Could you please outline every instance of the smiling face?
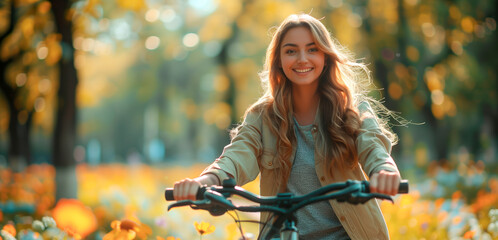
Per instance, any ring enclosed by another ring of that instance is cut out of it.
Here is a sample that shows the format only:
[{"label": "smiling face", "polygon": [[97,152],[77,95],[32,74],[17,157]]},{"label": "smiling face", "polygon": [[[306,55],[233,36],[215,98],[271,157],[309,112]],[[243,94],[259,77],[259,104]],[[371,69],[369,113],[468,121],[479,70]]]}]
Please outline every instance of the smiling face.
[{"label": "smiling face", "polygon": [[282,40],[280,51],[281,68],[288,79],[295,85],[301,86],[304,85],[318,84],[317,80],[323,71],[325,60],[325,54],[319,49],[314,40],[311,32],[308,28],[300,26],[301,27],[295,27],[289,30],[285,35]]}]

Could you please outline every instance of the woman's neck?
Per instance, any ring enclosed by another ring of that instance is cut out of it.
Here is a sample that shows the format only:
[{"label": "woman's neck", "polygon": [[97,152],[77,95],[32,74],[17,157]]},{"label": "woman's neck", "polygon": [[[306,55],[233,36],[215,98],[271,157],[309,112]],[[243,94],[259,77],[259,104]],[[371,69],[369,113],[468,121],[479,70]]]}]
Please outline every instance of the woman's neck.
[{"label": "woman's neck", "polygon": [[319,101],[319,97],[317,93],[317,86],[301,86],[293,88],[293,106],[294,116],[300,125],[308,125],[314,123],[316,112],[318,105]]}]

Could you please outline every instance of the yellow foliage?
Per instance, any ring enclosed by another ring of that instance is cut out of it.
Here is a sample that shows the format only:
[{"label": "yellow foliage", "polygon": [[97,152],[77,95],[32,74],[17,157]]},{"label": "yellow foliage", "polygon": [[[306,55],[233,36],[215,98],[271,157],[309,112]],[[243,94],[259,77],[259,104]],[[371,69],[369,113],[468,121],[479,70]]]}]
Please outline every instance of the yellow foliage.
[{"label": "yellow foliage", "polygon": [[216,124],[217,127],[221,129],[226,129],[229,125],[231,121],[231,108],[228,104],[223,102],[219,102],[204,112],[204,121],[208,124]]},{"label": "yellow foliage", "polygon": [[219,0],[218,7],[219,5],[219,11],[228,18],[231,19],[232,19],[239,15],[239,14],[242,9],[242,1],[224,0]]},{"label": "yellow foliage", "polygon": [[61,59],[62,55],[62,48],[60,44],[61,36],[60,34],[52,34],[48,35],[45,41],[46,44],[48,49],[48,54],[46,58],[45,57],[45,61],[48,66],[52,66],[56,64]]},{"label": "yellow foliage", "polygon": [[228,38],[232,33],[230,25],[230,19],[226,16],[222,14],[214,14],[205,21],[205,23],[199,32],[200,39],[202,42],[206,42],[216,40],[223,40]]},{"label": "yellow foliage", "polygon": [[135,11],[143,10],[146,7],[145,2],[144,0],[117,0],[118,5],[123,8]]},{"label": "yellow foliage", "polygon": [[224,75],[223,74],[218,74],[214,80],[214,89],[218,92],[222,92],[226,91],[229,87],[230,86],[230,82],[228,78]]},{"label": "yellow foliage", "polygon": [[455,20],[459,20],[461,18],[461,14],[460,9],[456,6],[452,4],[449,9],[450,17]]},{"label": "yellow foliage", "polygon": [[41,2],[38,6],[38,13],[43,14],[45,14],[49,12],[51,8],[51,3],[48,1],[43,1],[45,2]]},{"label": "yellow foliage", "polygon": [[326,18],[329,21],[329,25],[333,27],[335,35],[333,37],[337,39],[340,43],[344,44],[347,48],[352,48],[361,41],[361,34],[358,28],[351,27],[348,23],[347,20],[350,14],[351,14],[351,10],[346,8],[339,8]]},{"label": "yellow foliage", "polygon": [[95,17],[99,16],[98,15],[98,12],[96,10],[95,6],[96,6],[102,3],[101,2],[100,0],[88,0],[87,3],[83,9],[83,12],[85,12]]},{"label": "yellow foliage", "polygon": [[368,7],[371,17],[378,19],[384,19],[387,23],[392,24],[396,23],[398,20],[397,7],[398,5],[396,0],[387,0],[389,1],[381,0],[370,0],[372,1],[368,1]]},{"label": "yellow foliage", "polygon": [[417,62],[419,59],[419,51],[416,47],[412,46],[408,46],[406,50],[406,54],[408,58],[409,59],[413,62]]},{"label": "yellow foliage", "polygon": [[403,93],[403,90],[399,83],[393,82],[389,84],[388,91],[389,95],[395,100],[396,100],[400,99]]},{"label": "yellow foliage", "polygon": [[6,37],[6,39],[1,43],[0,56],[1,60],[6,60],[15,55],[19,53],[20,49],[20,45],[15,43],[17,43],[21,40],[21,36],[20,32],[17,32],[17,31]]},{"label": "yellow foliage", "polygon": [[191,99],[187,99],[183,101],[181,105],[182,112],[190,119],[194,119],[198,117],[198,111],[197,106],[193,100]]},{"label": "yellow foliage", "polygon": [[34,32],[34,29],[35,21],[33,17],[29,16],[30,17],[26,17],[21,20],[20,19],[19,25],[23,34],[26,39],[31,38]]},{"label": "yellow foliage", "polygon": [[471,17],[466,17],[461,20],[461,24],[462,30],[468,33],[472,33],[474,30],[474,22],[475,20]]}]

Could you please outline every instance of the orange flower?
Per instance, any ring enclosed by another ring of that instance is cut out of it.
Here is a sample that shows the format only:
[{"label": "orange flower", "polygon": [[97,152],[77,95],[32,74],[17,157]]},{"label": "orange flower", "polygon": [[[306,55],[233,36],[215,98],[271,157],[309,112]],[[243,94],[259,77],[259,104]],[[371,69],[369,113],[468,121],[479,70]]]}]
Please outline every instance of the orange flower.
[{"label": "orange flower", "polygon": [[209,234],[215,231],[215,226],[209,224],[209,223],[204,222],[198,223],[197,221],[195,222],[194,223],[195,227],[197,231],[201,236],[207,234]]},{"label": "orange flower", "polygon": [[54,218],[60,228],[68,232],[69,235],[80,239],[85,237],[93,232],[97,229],[97,222],[92,210],[84,205],[79,201],[75,199],[60,199],[52,212]]},{"label": "orange flower", "polygon": [[453,192],[452,196],[452,200],[455,201],[461,199],[463,196],[462,192],[460,190],[456,190],[458,191]]},{"label": "orange flower", "polygon": [[15,227],[11,224],[7,224],[3,227],[2,231],[3,230],[7,232],[14,237],[16,236],[16,231]]},{"label": "orange flower", "polygon": [[462,217],[458,216],[454,216],[456,217],[453,217],[452,221],[454,225],[458,225],[462,220]]},{"label": "orange flower", "polygon": [[437,209],[438,209],[444,204],[445,200],[444,198],[439,198],[435,200],[434,204]]},{"label": "orange flower", "polygon": [[121,221],[116,220],[111,223],[113,230],[104,236],[103,240],[131,240],[136,238],[141,239],[147,239],[147,235],[149,235],[152,230],[147,225],[135,222],[134,220],[125,219]]},{"label": "orange flower", "polygon": [[116,220],[111,223],[111,227],[114,229],[103,237],[103,240],[131,240],[135,238],[136,236],[136,232],[139,231],[138,224],[133,221],[126,219],[122,221],[120,221]]},{"label": "orange flower", "polygon": [[152,234],[152,230],[148,225],[141,223],[139,219],[135,214],[136,208],[135,210],[133,206],[127,206],[126,211],[125,209],[126,215],[126,219],[130,220],[136,223],[138,227],[138,231],[136,231],[136,237],[139,239],[147,239],[148,235]]},{"label": "orange flower", "polygon": [[475,231],[473,230],[469,230],[471,231],[467,231],[464,235],[464,239],[472,239],[474,237],[475,233]]}]

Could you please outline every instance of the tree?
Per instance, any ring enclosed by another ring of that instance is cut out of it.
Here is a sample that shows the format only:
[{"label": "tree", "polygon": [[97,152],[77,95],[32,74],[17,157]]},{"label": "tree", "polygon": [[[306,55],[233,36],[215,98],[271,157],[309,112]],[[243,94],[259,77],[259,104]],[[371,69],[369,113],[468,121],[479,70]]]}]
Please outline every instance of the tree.
[{"label": "tree", "polygon": [[74,56],[72,20],[68,12],[71,6],[71,1],[61,0],[51,0],[54,17],[58,33],[61,35],[61,44],[63,51],[62,59],[58,62],[59,72],[59,82],[58,97],[56,102],[57,106],[55,127],[54,131],[52,155],[53,163],[56,168],[57,189],[56,194],[57,199],[64,197],[76,198],[76,178],[75,169],[76,163],[73,154],[76,141],[76,118],[77,114],[76,99],[76,91],[78,80],[76,69],[74,63]]},{"label": "tree", "polygon": [[39,84],[50,83],[47,77],[51,75],[51,66],[57,61],[59,56],[56,50],[48,54],[48,49],[52,49],[56,40],[54,35],[43,33],[42,29],[47,26],[50,5],[45,2],[11,1],[10,3],[0,2],[0,9],[7,13],[6,28],[0,36],[1,51],[0,62],[0,88],[8,107],[9,125],[8,132],[9,136],[8,159],[11,167],[16,171],[21,171],[25,165],[31,163],[30,142],[30,133],[35,113],[41,114],[46,105],[46,101],[51,93],[47,87],[42,91],[34,87]]}]

